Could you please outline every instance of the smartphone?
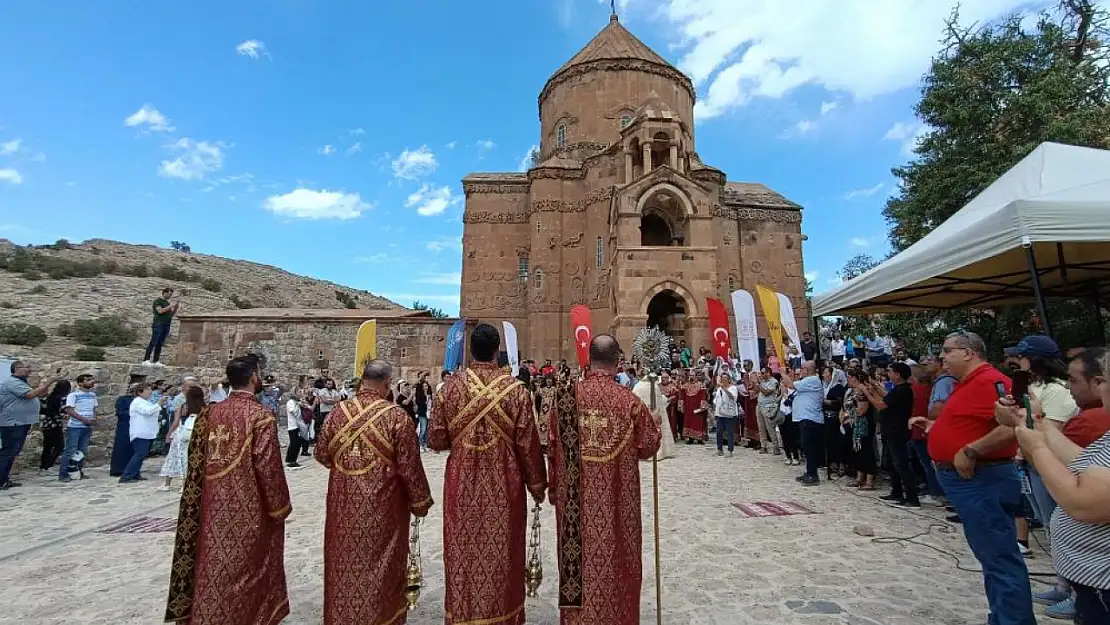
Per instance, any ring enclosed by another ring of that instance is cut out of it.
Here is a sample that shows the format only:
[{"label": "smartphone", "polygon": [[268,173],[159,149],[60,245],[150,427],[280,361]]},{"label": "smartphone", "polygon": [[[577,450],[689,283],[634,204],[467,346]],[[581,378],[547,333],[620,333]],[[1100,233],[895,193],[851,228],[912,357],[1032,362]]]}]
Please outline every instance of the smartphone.
[{"label": "smartphone", "polygon": [[996,393],[1000,399],[1006,397],[1008,394],[1002,381],[995,382]]},{"label": "smartphone", "polygon": [[1031,378],[1030,372],[1022,370],[1018,370],[1013,373],[1012,378],[1012,385],[1010,395],[1018,401],[1022,401],[1023,397],[1028,394]]},{"label": "smartphone", "polygon": [[1023,395],[1021,400],[1026,412],[1026,424],[1029,429],[1035,429],[1035,422],[1031,407],[1031,403],[1029,394]]}]

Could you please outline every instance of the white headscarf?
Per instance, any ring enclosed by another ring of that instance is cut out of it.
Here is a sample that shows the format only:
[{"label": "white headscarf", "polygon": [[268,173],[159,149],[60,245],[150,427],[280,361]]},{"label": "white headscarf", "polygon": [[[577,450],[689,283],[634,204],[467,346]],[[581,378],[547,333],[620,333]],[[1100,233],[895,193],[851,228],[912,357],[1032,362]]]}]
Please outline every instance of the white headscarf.
[{"label": "white headscarf", "polygon": [[827,397],[832,388],[838,385],[847,388],[847,374],[841,369],[833,367],[833,373],[829,382],[824,385],[824,396]]}]

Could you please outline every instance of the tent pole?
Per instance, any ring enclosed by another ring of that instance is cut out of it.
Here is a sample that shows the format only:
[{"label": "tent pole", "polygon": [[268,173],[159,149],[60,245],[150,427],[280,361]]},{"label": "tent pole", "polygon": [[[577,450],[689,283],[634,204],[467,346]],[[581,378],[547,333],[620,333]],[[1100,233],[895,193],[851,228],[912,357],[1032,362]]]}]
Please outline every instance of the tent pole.
[{"label": "tent pole", "polygon": [[1024,245],[1032,281],[1032,285],[1043,330],[1045,335],[1051,337],[1052,333],[1049,319],[1047,315],[1044,298],[1041,290],[1041,286],[1036,261],[1035,255],[1031,242]]}]

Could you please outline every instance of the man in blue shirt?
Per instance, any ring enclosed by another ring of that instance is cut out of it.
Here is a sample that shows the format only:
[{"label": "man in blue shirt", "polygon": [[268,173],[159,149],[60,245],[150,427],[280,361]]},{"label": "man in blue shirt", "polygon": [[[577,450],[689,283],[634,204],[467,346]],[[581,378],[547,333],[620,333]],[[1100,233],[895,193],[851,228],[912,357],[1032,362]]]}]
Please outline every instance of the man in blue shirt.
[{"label": "man in blue shirt", "polygon": [[806,461],[806,472],[796,479],[806,486],[817,486],[820,482],[818,471],[824,460],[824,437],[823,430],[824,418],[823,414],[824,386],[817,373],[814,361],[808,360],[801,364],[801,379],[794,381],[784,369],[782,376],[782,384],[787,388],[795,391],[792,407],[792,419],[799,426],[802,448]]},{"label": "man in blue shirt", "polygon": [[56,377],[45,378],[34,388],[27,381],[32,369],[27,363],[17,360],[10,365],[11,376],[0,383],[0,491],[21,485],[10,480],[10,472],[16,458],[20,453],[31,427],[39,421],[40,402],[39,398],[47,394]]}]

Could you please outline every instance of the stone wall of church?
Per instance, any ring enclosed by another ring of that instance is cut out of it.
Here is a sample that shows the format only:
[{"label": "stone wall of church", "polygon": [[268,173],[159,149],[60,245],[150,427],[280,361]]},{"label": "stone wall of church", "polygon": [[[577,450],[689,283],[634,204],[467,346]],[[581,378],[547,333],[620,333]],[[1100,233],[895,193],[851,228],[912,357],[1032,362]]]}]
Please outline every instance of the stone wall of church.
[{"label": "stone wall of church", "polygon": [[[736,244],[725,248],[733,251],[734,267],[738,266],[739,279],[737,288],[743,288],[755,295],[756,284],[762,284],[789,297],[793,305],[800,332],[808,324],[809,312],[805,299],[805,281],[802,265],[802,244],[800,211],[747,209],[741,215],[747,218],[735,219],[734,215],[721,218],[736,223]],[[758,336],[768,337],[768,330],[757,299],[757,314]]]},{"label": "stone wall of church", "polygon": [[653,67],[639,61],[627,61],[616,65],[611,71],[597,70],[586,73],[583,68],[572,68],[570,77],[560,81],[545,93],[540,105],[541,131],[541,148],[545,156],[556,148],[556,128],[561,122],[567,125],[567,146],[583,143],[610,144],[620,142],[620,116],[631,115],[649,97],[656,96],[667,104],[684,120],[693,120],[693,98],[686,88],[670,76],[632,68]]},{"label": "stone wall of church", "polygon": [[[329,321],[261,320],[220,321],[183,318],[181,322],[180,349],[176,365],[190,370],[221,371],[230,357],[252,351],[265,354],[267,358],[267,373],[273,375],[283,386],[300,385],[326,372],[337,380],[351,379],[354,371],[355,336],[362,319]],[[424,370],[431,371],[437,375],[442,365],[445,337],[454,319],[378,319],[378,356],[392,363],[396,369],[394,378],[415,379],[417,372]]]}]

